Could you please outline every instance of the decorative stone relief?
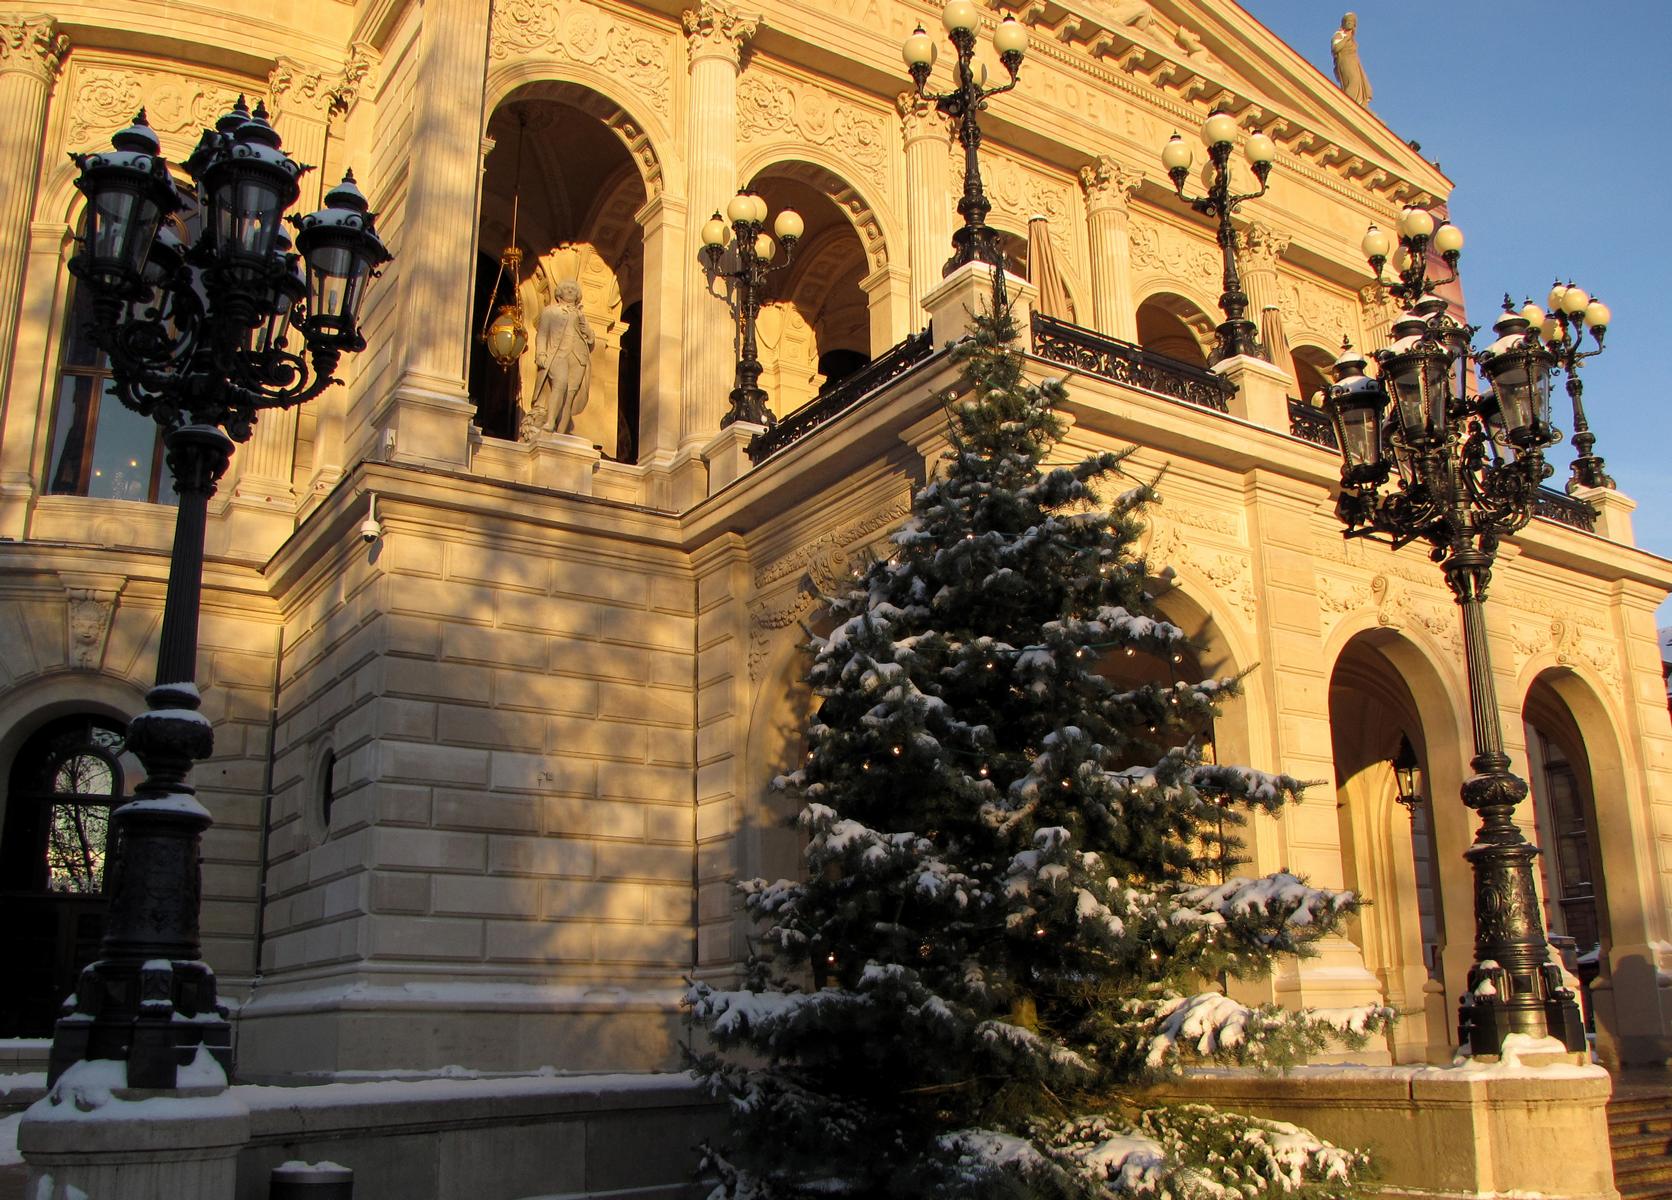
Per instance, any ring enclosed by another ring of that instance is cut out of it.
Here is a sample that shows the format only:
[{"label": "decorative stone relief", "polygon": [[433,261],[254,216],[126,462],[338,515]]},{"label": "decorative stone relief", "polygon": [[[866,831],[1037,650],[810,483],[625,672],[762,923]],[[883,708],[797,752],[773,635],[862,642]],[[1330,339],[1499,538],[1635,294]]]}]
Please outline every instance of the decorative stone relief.
[{"label": "decorative stone relief", "polygon": [[[993,206],[994,215],[1019,233],[1024,233],[1029,219],[1035,215],[1047,216],[1050,238],[1064,265],[1078,262],[1072,233],[1079,223],[1074,217],[1073,184],[1050,178],[1028,169],[1015,160],[994,154],[982,158],[982,176],[986,193]],[[953,195],[961,194],[963,185],[964,149],[954,140],[949,140],[949,165]]]},{"label": "decorative stone relief", "polygon": [[79,669],[97,669],[102,662],[115,605],[125,580],[118,576],[65,574],[60,576],[65,585],[66,599],[66,642],[70,664]]},{"label": "decorative stone relief", "polygon": [[1610,681],[1618,681],[1619,665],[1617,653],[1611,641],[1593,636],[1586,636],[1586,631],[1576,622],[1564,618],[1551,621],[1549,629],[1549,646],[1554,650],[1557,661],[1565,665],[1585,664]]},{"label": "decorative stone relief", "polygon": [[1279,233],[1266,226],[1255,223],[1237,232],[1238,254],[1243,257],[1247,271],[1267,271],[1276,272],[1278,260],[1292,241],[1288,235]]},{"label": "decorative stone relief", "polygon": [[1159,566],[1185,567],[1210,584],[1215,594],[1241,611],[1245,618],[1252,621],[1258,612],[1248,555],[1211,546],[1186,534],[1173,523],[1151,520],[1152,537],[1145,552],[1152,568]]},{"label": "decorative stone relief", "polygon": [[790,135],[831,149],[843,160],[856,166],[880,190],[885,189],[888,134],[885,119],[837,99],[824,89],[750,72],[739,81],[737,94],[738,134],[744,144],[771,141],[774,135]]},{"label": "decorative stone relief", "polygon": [[682,23],[686,34],[691,58],[717,54],[730,58],[734,64],[740,62],[743,50],[757,31],[757,22],[726,5],[710,0],[704,0],[698,8],[682,13]]},{"label": "decorative stone relief", "polygon": [[490,58],[499,59],[543,53],[592,67],[623,84],[629,95],[640,97],[664,118],[672,111],[671,38],[577,0],[559,0],[558,4],[536,0],[495,0],[489,42]]},{"label": "decorative stone relief", "polygon": [[1374,600],[1370,586],[1362,581],[1342,579],[1332,575],[1319,575],[1317,579],[1317,591],[1320,610],[1326,614],[1339,615],[1369,608]]},{"label": "decorative stone relief", "polygon": [[1379,625],[1393,629],[1412,627],[1422,629],[1439,642],[1460,650],[1460,628],[1455,606],[1438,600],[1413,595],[1410,589],[1389,574],[1379,574],[1371,580],[1370,588],[1377,602]]},{"label": "decorative stone relief", "polygon": [[1094,212],[1113,209],[1125,215],[1129,210],[1130,198],[1144,182],[1143,172],[1125,166],[1107,155],[1102,155],[1092,164],[1082,168],[1079,174],[1089,211]]},{"label": "decorative stone relief", "polygon": [[750,634],[749,663],[751,680],[758,680],[762,666],[779,631],[800,620],[823,596],[830,595],[866,558],[886,530],[891,531],[910,513],[909,501],[902,500],[872,515],[821,535],[809,543],[757,569],[754,580],[757,592],[775,583],[800,575],[792,589],[777,588],[772,596],[758,599],[750,604]]},{"label": "decorative stone relief", "polygon": [[1130,234],[1131,257],[1135,275],[1160,275],[1190,284],[1203,293],[1217,295],[1222,283],[1222,265],[1217,247],[1172,228],[1134,219]]},{"label": "decorative stone relief", "polygon": [[1327,344],[1337,346],[1342,335],[1354,335],[1358,327],[1358,316],[1351,301],[1345,297],[1332,294],[1306,281],[1285,276],[1278,282],[1278,305],[1291,335],[1304,332],[1328,340]]},{"label": "decorative stone relief", "polygon": [[1393,323],[1400,313],[1400,304],[1382,285],[1372,284],[1361,288],[1359,294],[1360,307],[1369,346],[1360,348],[1370,350],[1385,347]]},{"label": "decorative stone relief", "polygon": [[0,18],[0,73],[24,72],[48,83],[55,79],[69,50],[69,38],[59,31],[55,20],[47,16],[19,16],[8,14]]},{"label": "decorative stone relief", "polygon": [[177,146],[193,144],[201,128],[210,126],[232,106],[241,92],[236,88],[170,73],[90,67],[75,69],[68,141],[75,147],[105,141],[110,134],[130,123],[138,109],[145,108],[148,121],[169,151],[171,141]]}]

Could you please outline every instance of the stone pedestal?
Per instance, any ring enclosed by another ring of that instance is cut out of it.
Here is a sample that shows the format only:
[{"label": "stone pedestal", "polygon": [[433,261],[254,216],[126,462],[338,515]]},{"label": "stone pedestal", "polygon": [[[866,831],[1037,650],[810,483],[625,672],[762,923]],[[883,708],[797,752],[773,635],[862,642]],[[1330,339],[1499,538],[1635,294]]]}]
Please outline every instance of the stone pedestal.
[{"label": "stone pedestal", "polygon": [[752,464],[747,454],[747,448],[755,436],[765,432],[766,426],[740,421],[723,428],[702,447],[702,457],[708,468],[708,490],[711,495],[720,491],[751,469]]},{"label": "stone pedestal", "polygon": [[532,459],[530,477],[534,485],[589,496],[593,494],[593,479],[601,458],[600,450],[586,439],[579,436],[541,432],[528,447]]},{"label": "stone pedestal", "polygon": [[1595,531],[1598,535],[1627,546],[1635,546],[1632,514],[1637,505],[1632,498],[1613,488],[1581,488],[1572,491],[1575,498],[1588,502],[1598,513]]},{"label": "stone pedestal", "polygon": [[26,1195],[32,1200],[228,1200],[235,1195],[238,1156],[250,1139],[250,1110],[224,1088],[224,1076],[201,1056],[198,1065],[180,1072],[184,1083],[195,1073],[215,1077],[219,1083],[158,1093],[109,1086],[122,1078],[123,1064],[102,1060],[80,1063],[68,1070],[49,1094],[26,1111],[18,1130],[18,1146],[30,1169]]},{"label": "stone pedestal", "polygon": [[1238,390],[1229,402],[1231,414],[1267,428],[1287,433],[1289,429],[1288,400],[1293,381],[1288,373],[1261,359],[1245,355],[1223,360],[1210,368],[1231,382]]},{"label": "stone pedestal", "polygon": [[1477,1061],[1461,1068],[1383,1068],[1373,1072],[1339,1068],[1305,1068],[1274,1077],[1239,1071],[1208,1071],[1163,1086],[1150,1095],[1154,1100],[1205,1102],[1230,1111],[1297,1124],[1338,1145],[1371,1152],[1379,1168],[1371,1194],[1386,1197],[1422,1196],[1425,1200],[1481,1200],[1511,1196],[1537,1196],[1544,1200],[1616,1200],[1606,1114],[1612,1083],[1603,1068],[1566,1062],[1541,1066],[1513,1061],[1490,1064]]},{"label": "stone pedestal", "polygon": [[[955,271],[924,297],[923,304],[929,314],[934,343],[939,347],[973,334],[976,315],[990,315],[993,305],[993,267],[983,263],[969,263]],[[1033,302],[1038,290],[1025,280],[1006,272],[1006,289],[1023,346],[1028,345]]]}]

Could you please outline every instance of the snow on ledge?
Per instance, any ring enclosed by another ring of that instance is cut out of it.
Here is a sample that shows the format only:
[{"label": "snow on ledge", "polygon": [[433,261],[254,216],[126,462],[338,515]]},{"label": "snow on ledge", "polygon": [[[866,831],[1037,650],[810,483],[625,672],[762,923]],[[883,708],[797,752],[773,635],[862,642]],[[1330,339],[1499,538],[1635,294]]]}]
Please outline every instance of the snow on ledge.
[{"label": "snow on ledge", "polygon": [[507,1012],[680,1012],[684,988],[637,990],[614,987],[595,987],[484,981],[381,983],[359,982],[293,990],[255,989],[254,996],[243,1005],[242,1015],[265,1016],[356,1010],[456,1011],[460,1009]]}]

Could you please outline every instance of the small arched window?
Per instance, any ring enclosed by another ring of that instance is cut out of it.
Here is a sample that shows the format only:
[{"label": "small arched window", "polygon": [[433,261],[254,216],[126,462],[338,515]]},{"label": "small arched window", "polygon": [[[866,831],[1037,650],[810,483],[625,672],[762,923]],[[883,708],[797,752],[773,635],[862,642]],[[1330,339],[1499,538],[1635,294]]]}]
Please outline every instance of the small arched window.
[{"label": "small arched window", "polygon": [[118,758],[125,733],[119,725],[94,717],[78,716],[48,724],[24,745],[13,768],[7,800],[4,835],[0,842],[0,868],[5,873],[5,890],[66,895],[96,895],[103,891],[110,844],[110,809],[123,795],[123,773]]}]

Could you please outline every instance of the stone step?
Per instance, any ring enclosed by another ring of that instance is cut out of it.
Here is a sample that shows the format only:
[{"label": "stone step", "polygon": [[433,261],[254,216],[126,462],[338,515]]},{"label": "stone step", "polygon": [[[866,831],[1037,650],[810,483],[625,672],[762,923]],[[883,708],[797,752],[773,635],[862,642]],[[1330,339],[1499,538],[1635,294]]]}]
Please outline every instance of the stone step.
[{"label": "stone step", "polygon": [[1617,1162],[1629,1159],[1651,1158],[1672,1155],[1672,1132],[1654,1131],[1628,1134],[1612,1133],[1610,1140],[1613,1159]]},{"label": "stone step", "polygon": [[1672,1193],[1672,1156],[1657,1160],[1642,1160],[1615,1164],[1615,1174],[1616,1186],[1623,1190],[1629,1185],[1641,1185],[1655,1184]]}]

